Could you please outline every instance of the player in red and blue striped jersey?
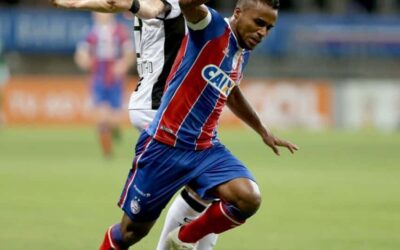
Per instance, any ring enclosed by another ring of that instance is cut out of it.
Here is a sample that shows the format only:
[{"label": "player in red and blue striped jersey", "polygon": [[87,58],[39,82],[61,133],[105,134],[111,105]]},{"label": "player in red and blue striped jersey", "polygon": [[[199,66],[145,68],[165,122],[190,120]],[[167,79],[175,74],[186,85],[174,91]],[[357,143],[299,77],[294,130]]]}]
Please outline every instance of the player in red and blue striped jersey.
[{"label": "player in red and blue striped jersey", "polygon": [[[226,20],[211,9],[206,19],[212,21],[206,28],[197,30],[200,25],[193,27],[183,41],[180,53],[177,58],[168,83],[168,87],[163,97],[163,101],[159,111],[147,132],[157,140],[169,145],[181,148],[199,150],[212,146],[217,138],[216,131],[219,117],[232,89],[239,84],[242,77],[242,71],[248,60],[250,51],[240,47]],[[221,51],[221,47],[226,48]]]},{"label": "player in red and blue striped jersey", "polygon": [[172,71],[169,76],[166,89],[155,118],[148,129],[142,133],[137,143],[134,161],[118,204],[124,211],[122,221],[110,231],[108,242],[112,242],[111,249],[126,249],[137,242],[147,234],[174,193],[184,185],[188,185],[205,200],[220,199],[208,208],[200,217],[170,233],[169,240],[171,249],[196,249],[197,242],[210,233],[221,233],[242,224],[259,209],[261,196],[254,178],[250,172],[218,139],[216,131],[222,108],[226,105],[240,118],[258,133],[266,144],[279,156],[279,147],[285,147],[293,152],[298,149],[296,145],[276,137],[266,127],[242,94],[239,85],[243,69],[248,60],[249,53],[267,34],[276,21],[278,0],[239,0],[231,19],[224,19],[214,10],[202,5],[206,0],[180,0],[181,9],[186,19],[189,31],[183,41]]},{"label": "player in red and blue striped jersey", "polygon": [[112,153],[112,132],[117,130],[122,117],[121,110],[122,106],[124,82],[128,71],[135,59],[134,55],[133,42],[130,38],[128,30],[126,26],[118,22],[112,14],[100,13],[93,13],[94,25],[83,42],[79,43],[75,55],[75,59],[77,63],[82,69],[87,70],[91,73],[91,84],[90,88],[93,101],[93,109],[98,129],[100,142],[104,156],[109,157]]}]

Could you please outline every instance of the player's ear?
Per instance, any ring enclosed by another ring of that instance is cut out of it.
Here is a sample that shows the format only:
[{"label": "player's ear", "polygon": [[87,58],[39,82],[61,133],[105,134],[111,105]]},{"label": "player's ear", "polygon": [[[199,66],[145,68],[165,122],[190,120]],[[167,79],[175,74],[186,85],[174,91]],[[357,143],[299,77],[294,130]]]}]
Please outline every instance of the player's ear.
[{"label": "player's ear", "polygon": [[239,18],[242,12],[243,11],[239,8],[241,7],[235,7],[233,14],[234,18],[237,19]]}]

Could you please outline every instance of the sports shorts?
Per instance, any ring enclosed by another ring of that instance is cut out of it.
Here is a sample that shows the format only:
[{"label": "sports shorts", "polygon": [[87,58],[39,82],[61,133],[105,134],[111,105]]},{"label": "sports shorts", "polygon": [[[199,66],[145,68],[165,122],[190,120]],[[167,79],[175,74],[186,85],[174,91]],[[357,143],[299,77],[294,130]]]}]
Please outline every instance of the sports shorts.
[{"label": "sports shorts", "polygon": [[206,200],[211,200],[217,198],[209,190],[221,184],[237,178],[246,178],[256,181],[249,170],[222,144],[218,143],[207,149],[196,151],[172,147],[155,140],[143,130],[136,146],[136,150],[132,168],[129,173],[118,204],[122,209],[133,221],[142,222],[148,222],[153,221],[158,218],[161,212],[173,196],[179,189],[187,184],[202,198]]},{"label": "sports shorts", "polygon": [[91,89],[94,104],[97,105],[105,103],[109,105],[112,109],[119,109],[122,107],[123,95],[123,85],[121,81],[117,81],[107,86],[106,84],[98,82],[93,82]]}]

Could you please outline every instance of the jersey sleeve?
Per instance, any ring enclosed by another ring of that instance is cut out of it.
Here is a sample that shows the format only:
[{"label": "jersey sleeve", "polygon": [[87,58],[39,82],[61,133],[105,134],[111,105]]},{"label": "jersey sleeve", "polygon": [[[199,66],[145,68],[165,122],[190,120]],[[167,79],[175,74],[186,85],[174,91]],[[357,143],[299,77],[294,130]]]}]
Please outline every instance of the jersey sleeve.
[{"label": "jersey sleeve", "polygon": [[200,43],[204,43],[222,35],[228,27],[227,23],[221,15],[215,10],[207,6],[208,10],[208,15],[202,20],[195,24],[187,22],[189,33],[192,39],[196,42]]},{"label": "jersey sleeve", "polygon": [[205,18],[197,23],[195,23],[187,22],[187,25],[191,30],[196,31],[202,30],[206,28],[210,23],[212,19],[212,15],[209,9]]}]

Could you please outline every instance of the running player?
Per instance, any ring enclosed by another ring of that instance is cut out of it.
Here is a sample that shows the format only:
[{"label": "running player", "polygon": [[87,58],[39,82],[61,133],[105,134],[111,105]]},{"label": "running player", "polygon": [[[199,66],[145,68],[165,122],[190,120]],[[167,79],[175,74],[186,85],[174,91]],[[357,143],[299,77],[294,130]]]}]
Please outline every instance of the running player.
[{"label": "running player", "polygon": [[133,43],[129,36],[127,28],[122,24],[117,22],[113,14],[93,12],[93,16],[94,24],[84,41],[79,43],[75,55],[75,60],[80,68],[91,72],[91,90],[92,94],[94,115],[96,120],[101,147],[105,157],[110,157],[112,154],[112,144],[113,134],[118,132],[118,127],[122,117],[121,111],[123,98],[124,82],[128,71],[134,62]]},{"label": "running player", "polygon": [[274,136],[263,123],[243,95],[239,87],[243,69],[248,60],[250,51],[265,38],[277,20],[278,0],[239,0],[231,18],[226,20],[216,11],[203,5],[207,0],[180,0],[180,6],[188,25],[189,31],[183,41],[167,81],[167,87],[155,118],[147,129],[143,131],[136,145],[136,155],[118,204],[123,209],[124,213],[121,223],[111,227],[105,236],[101,249],[126,249],[140,240],[149,232],[165,206],[176,191],[184,185],[188,185],[204,199],[221,199],[209,207],[200,217],[185,225],[172,231],[169,235],[169,242],[171,249],[196,249],[198,240],[211,233],[221,233],[242,224],[259,209],[261,198],[260,193],[253,176],[243,164],[227,150],[217,137],[216,130],[220,114],[225,104],[240,118],[259,134],[266,144],[279,156],[279,147],[285,147],[292,153],[298,149],[296,145]]}]

